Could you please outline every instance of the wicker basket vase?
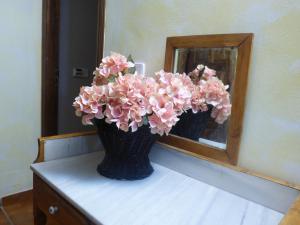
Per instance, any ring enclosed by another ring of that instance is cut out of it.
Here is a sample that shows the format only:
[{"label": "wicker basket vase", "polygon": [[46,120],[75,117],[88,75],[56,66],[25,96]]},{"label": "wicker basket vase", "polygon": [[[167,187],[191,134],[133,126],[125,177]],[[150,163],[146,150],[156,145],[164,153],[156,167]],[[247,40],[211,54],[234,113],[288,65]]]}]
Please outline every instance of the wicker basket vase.
[{"label": "wicker basket vase", "polygon": [[139,127],[136,132],[125,132],[117,128],[115,124],[109,124],[102,120],[95,119],[93,122],[97,128],[99,136],[105,149],[105,155],[103,161],[98,166],[97,171],[102,175],[109,178],[131,180],[137,180],[145,178],[151,175],[153,171],[148,155],[153,145],[159,136],[151,134],[149,127],[145,126]]},{"label": "wicker basket vase", "polygon": [[208,111],[204,112],[193,113],[192,110],[188,110],[187,112],[182,114],[179,118],[180,119],[172,129],[170,133],[178,136],[187,138],[198,142],[200,137],[202,133],[207,127],[208,122],[210,118],[211,110],[210,108]]}]

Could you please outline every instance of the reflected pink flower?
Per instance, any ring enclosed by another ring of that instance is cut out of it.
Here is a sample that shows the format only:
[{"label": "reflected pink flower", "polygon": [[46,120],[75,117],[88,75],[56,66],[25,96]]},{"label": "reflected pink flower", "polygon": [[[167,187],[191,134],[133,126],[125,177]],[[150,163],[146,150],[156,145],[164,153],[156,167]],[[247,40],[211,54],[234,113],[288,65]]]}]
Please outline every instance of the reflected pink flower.
[{"label": "reflected pink flower", "polygon": [[210,79],[212,77],[216,75],[216,71],[207,67],[208,66],[205,66],[202,76],[202,77],[206,79]]},{"label": "reflected pink flower", "polygon": [[158,88],[158,92],[160,95],[164,95],[168,100],[168,101],[173,102],[174,106],[174,109],[177,113],[179,115],[190,108],[191,104],[191,87],[193,87],[193,84],[190,78],[184,74],[174,74],[166,72],[162,70],[158,72],[157,72],[155,78],[159,86]]},{"label": "reflected pink flower", "polygon": [[231,112],[230,96],[228,90],[227,92],[228,86],[229,85],[224,85],[222,81],[216,77],[210,77],[209,79],[200,81],[200,85],[204,93],[206,103],[211,105],[214,107],[211,114],[212,118],[215,118],[215,121],[220,124],[222,123],[230,116]]},{"label": "reflected pink flower", "polygon": [[214,107],[222,103],[222,100],[223,102],[225,98],[228,98],[229,94],[226,90],[228,89],[228,86],[225,86],[221,80],[216,77],[211,77],[211,78],[205,81],[203,80],[200,81],[200,85],[202,89],[205,94],[205,98],[207,103],[213,105]]},{"label": "reflected pink flower", "polygon": [[194,84],[198,84],[199,80],[200,82],[201,77],[200,72],[204,69],[204,65],[201,64],[197,66],[192,72],[188,73],[188,75]]},{"label": "reflected pink flower", "polygon": [[204,92],[202,87],[198,85],[197,86],[195,85],[192,91],[191,106],[193,113],[196,113],[200,111],[207,111],[208,109],[207,104],[205,98],[205,92]]},{"label": "reflected pink flower", "polygon": [[228,105],[223,104],[225,105],[221,105],[223,106],[219,108],[213,108],[211,115],[211,117],[215,119],[215,122],[219,123],[217,124],[222,124],[227,120],[231,113],[231,106],[232,108],[231,104],[226,104]]}]

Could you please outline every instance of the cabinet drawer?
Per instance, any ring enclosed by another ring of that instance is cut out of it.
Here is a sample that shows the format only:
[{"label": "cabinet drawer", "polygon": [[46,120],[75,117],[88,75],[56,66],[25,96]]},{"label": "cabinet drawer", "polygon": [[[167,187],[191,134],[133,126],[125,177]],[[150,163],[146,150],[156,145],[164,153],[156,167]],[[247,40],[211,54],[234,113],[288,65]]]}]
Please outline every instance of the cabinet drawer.
[{"label": "cabinet drawer", "polygon": [[34,201],[35,206],[39,208],[46,216],[48,222],[53,221],[58,224],[63,225],[91,225],[92,223],[82,214],[63,198],[41,179],[36,175],[34,175],[34,187],[33,191]]}]

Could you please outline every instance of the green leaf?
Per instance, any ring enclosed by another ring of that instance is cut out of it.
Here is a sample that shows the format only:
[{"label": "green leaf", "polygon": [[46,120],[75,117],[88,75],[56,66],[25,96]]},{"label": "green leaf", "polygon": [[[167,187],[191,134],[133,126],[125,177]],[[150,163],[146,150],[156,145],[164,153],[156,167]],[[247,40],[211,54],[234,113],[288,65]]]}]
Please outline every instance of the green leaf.
[{"label": "green leaf", "polygon": [[127,57],[127,61],[134,63],[134,61],[131,54]]},{"label": "green leaf", "polygon": [[108,77],[108,82],[115,82],[115,80],[116,76],[112,76]]},{"label": "green leaf", "polygon": [[144,116],[143,119],[143,124],[146,125],[148,124],[148,120],[146,116]]},{"label": "green leaf", "polygon": [[[134,67],[128,68],[127,71],[128,73],[133,74],[135,73],[136,69],[135,65]],[[127,61],[134,63],[135,63],[131,55],[131,54],[127,57]]]}]

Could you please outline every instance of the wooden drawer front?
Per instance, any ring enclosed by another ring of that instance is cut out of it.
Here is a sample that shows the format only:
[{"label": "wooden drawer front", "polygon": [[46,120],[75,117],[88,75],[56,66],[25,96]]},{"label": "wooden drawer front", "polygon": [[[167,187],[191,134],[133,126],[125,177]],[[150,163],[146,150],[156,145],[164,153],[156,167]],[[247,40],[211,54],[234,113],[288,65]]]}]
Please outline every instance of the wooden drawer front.
[{"label": "wooden drawer front", "polygon": [[[52,221],[55,223],[62,225],[89,225],[93,224],[76,209],[72,206],[57,193],[44,182],[38,176],[34,175],[34,191],[33,193],[34,197],[34,201],[36,205],[39,209],[43,211],[47,218],[47,224]],[[49,207],[56,207],[57,211],[51,214],[49,211]]]}]

